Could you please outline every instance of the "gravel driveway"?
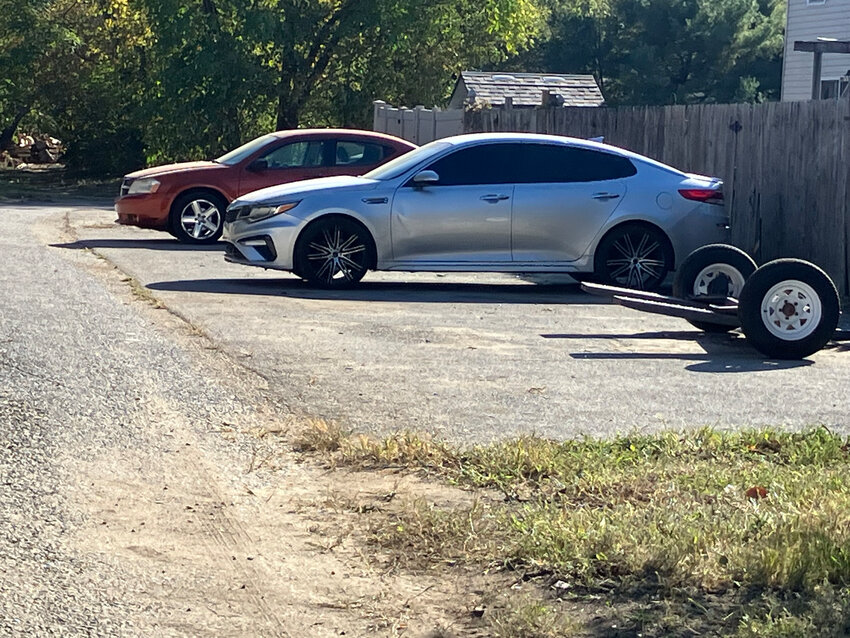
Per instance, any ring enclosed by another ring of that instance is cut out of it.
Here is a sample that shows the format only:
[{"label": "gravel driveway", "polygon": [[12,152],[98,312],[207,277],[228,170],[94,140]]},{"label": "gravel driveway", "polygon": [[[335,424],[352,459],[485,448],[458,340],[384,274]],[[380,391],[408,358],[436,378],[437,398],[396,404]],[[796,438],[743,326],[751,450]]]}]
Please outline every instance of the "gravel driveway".
[{"label": "gravel driveway", "polygon": [[[239,395],[203,370],[183,349],[157,331],[155,325],[85,272],[85,262],[95,262],[90,255],[66,254],[46,246],[33,232],[45,223],[56,237],[61,227],[61,211],[36,207],[0,208],[0,475],[0,636],[78,635],[193,635],[191,616],[177,623],[147,624],[163,613],[162,599],[152,594],[165,586],[155,576],[134,574],[131,560],[116,562],[113,548],[90,541],[110,529],[115,534],[132,531],[134,539],[127,547],[155,547],[159,541],[144,534],[145,517],[130,501],[147,481],[157,486],[179,481],[179,473],[167,476],[162,462],[191,444],[202,448],[221,465],[222,482],[228,482],[228,462],[219,453],[221,423],[251,418],[253,398],[248,390]],[[261,633],[265,618],[253,607],[243,631]],[[198,574],[180,583],[189,592],[211,576]],[[181,491],[173,486],[174,495],[158,491],[159,502],[167,506]],[[174,590],[171,604],[185,603],[186,595]],[[151,502],[144,504],[152,528]],[[194,495],[196,501],[205,497],[203,489]]]}]

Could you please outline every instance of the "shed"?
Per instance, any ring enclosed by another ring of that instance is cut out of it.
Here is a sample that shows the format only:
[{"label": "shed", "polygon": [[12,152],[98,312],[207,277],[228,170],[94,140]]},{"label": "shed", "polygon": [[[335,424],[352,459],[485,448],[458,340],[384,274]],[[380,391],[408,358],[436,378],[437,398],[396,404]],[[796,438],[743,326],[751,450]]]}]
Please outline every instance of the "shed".
[{"label": "shed", "polygon": [[513,107],[532,107],[540,105],[543,91],[548,91],[551,97],[561,96],[556,102],[565,106],[577,106],[596,107],[604,105],[604,99],[594,77],[590,75],[561,74],[463,71],[458,78],[448,106],[449,109],[462,109],[467,99],[473,97],[488,101],[493,107],[504,106],[506,97],[511,97]]}]

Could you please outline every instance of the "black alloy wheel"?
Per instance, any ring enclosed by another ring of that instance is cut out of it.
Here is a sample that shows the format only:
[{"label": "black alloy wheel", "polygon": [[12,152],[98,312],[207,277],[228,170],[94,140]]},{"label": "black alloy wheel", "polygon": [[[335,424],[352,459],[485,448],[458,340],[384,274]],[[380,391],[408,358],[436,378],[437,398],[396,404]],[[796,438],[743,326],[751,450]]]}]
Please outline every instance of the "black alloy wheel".
[{"label": "black alloy wheel", "polygon": [[348,287],[360,281],[373,263],[373,253],[372,240],[365,228],[355,221],[342,217],[328,217],[314,222],[305,229],[296,246],[294,271],[315,286],[332,289]]},{"label": "black alloy wheel", "polygon": [[642,224],[628,223],[616,228],[603,238],[596,250],[595,265],[595,275],[602,284],[648,291],[656,290],[663,282],[673,264],[673,255],[668,240],[661,231],[651,226]]}]

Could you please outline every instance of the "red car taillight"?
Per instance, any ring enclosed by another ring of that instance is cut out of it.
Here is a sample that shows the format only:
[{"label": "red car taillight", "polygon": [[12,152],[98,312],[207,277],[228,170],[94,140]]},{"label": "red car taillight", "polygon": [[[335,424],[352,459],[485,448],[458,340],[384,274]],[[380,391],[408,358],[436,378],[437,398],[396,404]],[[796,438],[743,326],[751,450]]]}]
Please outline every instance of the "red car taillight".
[{"label": "red car taillight", "polygon": [[690,189],[681,189],[678,191],[681,196],[689,200],[697,201],[712,204],[722,205],[724,201],[723,191],[721,189],[709,188],[694,188]]}]

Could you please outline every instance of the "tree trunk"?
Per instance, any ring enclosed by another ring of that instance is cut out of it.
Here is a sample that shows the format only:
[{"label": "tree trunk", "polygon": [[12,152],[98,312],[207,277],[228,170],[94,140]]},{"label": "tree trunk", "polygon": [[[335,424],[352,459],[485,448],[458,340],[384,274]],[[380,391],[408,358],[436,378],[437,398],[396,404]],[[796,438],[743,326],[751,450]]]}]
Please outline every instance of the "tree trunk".
[{"label": "tree trunk", "polygon": [[0,150],[5,150],[11,148],[13,137],[21,121],[30,111],[30,105],[26,105],[21,107],[17,112],[11,123],[0,132]]},{"label": "tree trunk", "polygon": [[276,129],[277,131],[297,128],[299,124],[299,106],[292,103],[291,95],[279,95],[278,100]]}]

